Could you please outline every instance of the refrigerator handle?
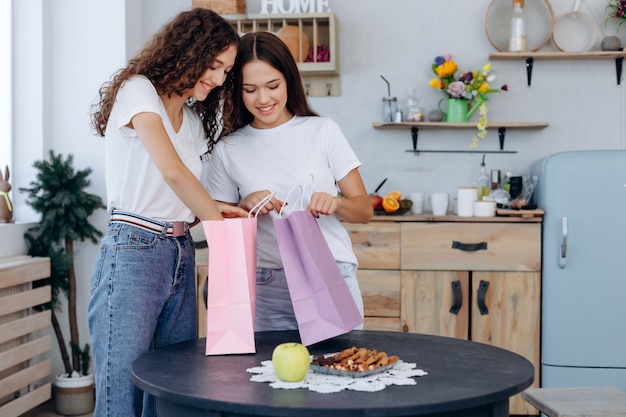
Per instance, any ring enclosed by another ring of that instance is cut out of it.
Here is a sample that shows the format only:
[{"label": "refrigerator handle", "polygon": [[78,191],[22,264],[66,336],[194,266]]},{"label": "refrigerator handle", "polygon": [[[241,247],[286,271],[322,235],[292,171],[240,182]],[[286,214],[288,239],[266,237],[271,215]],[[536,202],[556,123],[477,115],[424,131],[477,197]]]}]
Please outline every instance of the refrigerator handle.
[{"label": "refrigerator handle", "polygon": [[562,217],[562,238],[560,254],[559,262],[559,266],[562,270],[566,267],[567,261],[567,237],[568,233],[567,226],[567,217]]}]

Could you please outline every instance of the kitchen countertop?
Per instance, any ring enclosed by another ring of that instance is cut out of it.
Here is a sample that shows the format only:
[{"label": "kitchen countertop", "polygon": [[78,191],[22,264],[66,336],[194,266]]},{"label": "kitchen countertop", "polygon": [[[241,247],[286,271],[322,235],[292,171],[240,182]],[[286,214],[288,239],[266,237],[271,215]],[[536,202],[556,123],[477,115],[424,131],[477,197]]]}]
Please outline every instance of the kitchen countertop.
[{"label": "kitchen countertop", "polygon": [[378,221],[403,222],[469,222],[492,223],[511,223],[515,222],[528,223],[538,223],[542,222],[542,216],[522,217],[521,214],[525,211],[520,211],[520,216],[507,216],[483,217],[463,217],[452,214],[450,214],[443,216],[436,216],[431,213],[433,212],[426,212],[417,215],[408,213],[399,215],[389,214],[382,214],[384,215],[375,214],[373,220]]}]

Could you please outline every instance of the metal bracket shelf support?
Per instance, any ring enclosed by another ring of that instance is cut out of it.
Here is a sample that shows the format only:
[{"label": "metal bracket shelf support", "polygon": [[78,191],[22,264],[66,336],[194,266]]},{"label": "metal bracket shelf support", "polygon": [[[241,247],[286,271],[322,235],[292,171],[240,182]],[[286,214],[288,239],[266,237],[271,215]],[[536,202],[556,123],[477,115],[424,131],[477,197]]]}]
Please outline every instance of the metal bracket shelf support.
[{"label": "metal bracket shelf support", "polygon": [[[621,85],[622,72],[623,62],[624,57],[615,57],[615,63],[617,83],[618,86]],[[531,86],[532,74],[534,61],[534,57],[528,57],[526,60],[527,84],[528,88]]]},{"label": "metal bracket shelf support", "polygon": [[499,144],[500,150],[494,151],[490,151],[458,150],[418,150],[417,146],[418,142],[418,135],[419,131],[418,127],[414,126],[411,129],[412,141],[413,149],[409,150],[406,150],[406,152],[411,152],[418,156],[421,152],[428,153],[473,153],[477,152],[482,153],[491,153],[510,154],[517,153],[517,151],[504,151],[504,144],[506,132],[506,127],[502,127],[498,128]]}]

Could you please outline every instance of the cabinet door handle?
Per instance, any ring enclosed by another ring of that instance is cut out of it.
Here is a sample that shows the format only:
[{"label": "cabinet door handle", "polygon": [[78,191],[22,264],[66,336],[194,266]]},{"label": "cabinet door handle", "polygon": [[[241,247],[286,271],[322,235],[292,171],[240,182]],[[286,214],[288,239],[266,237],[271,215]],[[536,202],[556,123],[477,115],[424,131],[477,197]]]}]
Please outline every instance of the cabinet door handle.
[{"label": "cabinet door handle", "polygon": [[457,241],[453,241],[452,244],[452,248],[454,249],[458,249],[464,251],[469,251],[486,250],[487,248],[487,242],[473,243],[462,243]]},{"label": "cabinet door handle", "polygon": [[450,313],[457,315],[460,310],[462,306],[462,293],[461,282],[458,280],[451,282],[452,291],[453,297],[453,304],[450,309]]},{"label": "cabinet door handle", "polygon": [[486,305],[485,301],[489,284],[489,282],[481,280],[479,284],[479,287],[477,291],[477,304],[481,315],[485,315],[489,313],[488,307]]}]

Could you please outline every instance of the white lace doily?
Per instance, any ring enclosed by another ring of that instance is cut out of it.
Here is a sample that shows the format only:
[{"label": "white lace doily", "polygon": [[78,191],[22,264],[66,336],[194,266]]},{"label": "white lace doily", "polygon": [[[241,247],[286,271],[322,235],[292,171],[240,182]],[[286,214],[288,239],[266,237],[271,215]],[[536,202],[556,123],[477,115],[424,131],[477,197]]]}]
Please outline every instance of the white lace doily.
[{"label": "white lace doily", "polygon": [[247,369],[247,372],[253,374],[249,380],[259,382],[269,382],[271,387],[278,389],[292,389],[305,388],[318,393],[330,393],[339,392],[346,389],[357,391],[364,391],[373,392],[380,391],[391,385],[415,385],[418,383],[412,378],[426,375],[429,373],[417,368],[415,363],[400,362],[393,367],[378,374],[357,378],[322,374],[309,370],[303,381],[297,382],[285,382],[278,379],[274,372],[271,360],[261,361],[261,366]]}]

